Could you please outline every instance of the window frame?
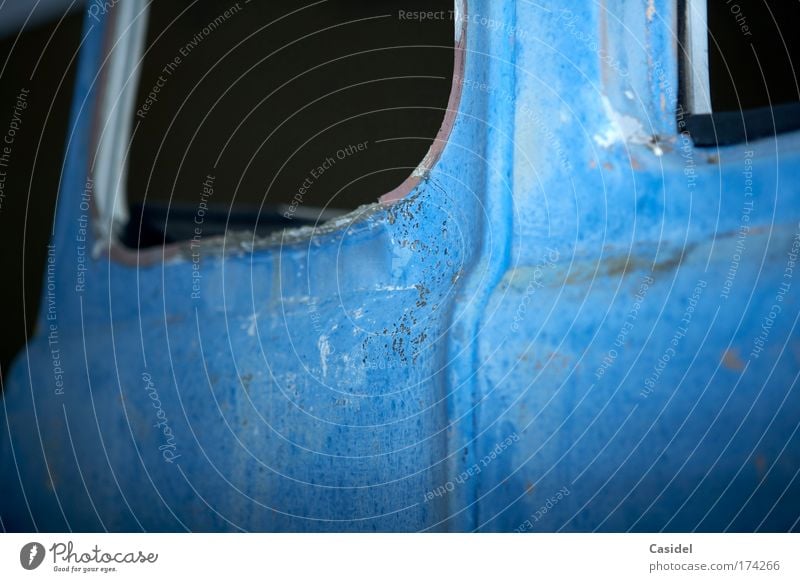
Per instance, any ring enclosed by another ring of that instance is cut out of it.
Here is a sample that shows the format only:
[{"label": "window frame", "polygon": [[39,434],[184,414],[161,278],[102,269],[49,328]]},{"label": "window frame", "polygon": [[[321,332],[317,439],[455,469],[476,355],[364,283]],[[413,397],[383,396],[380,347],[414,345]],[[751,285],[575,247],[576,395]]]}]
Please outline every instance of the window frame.
[{"label": "window frame", "polygon": [[781,134],[800,130],[800,101],[734,111],[713,111],[710,81],[708,33],[708,0],[678,0],[679,77],[680,81],[679,130],[688,133],[697,147],[714,147],[738,144],[769,137],[777,138]]},{"label": "window frame", "polygon": [[[91,222],[98,243],[96,249],[107,253],[112,261],[128,265],[146,265],[185,255],[192,241],[179,241],[143,249],[131,248],[123,244],[121,236],[129,220],[127,189],[128,151],[132,135],[136,97],[146,41],[150,0],[127,0],[116,5],[101,16],[106,19],[103,55],[99,64],[100,72],[96,80],[99,85],[98,96],[93,117],[90,156],[88,172],[95,184]],[[467,0],[454,0],[454,73],[447,107],[442,124],[428,152],[402,184],[389,192],[376,195],[375,207],[388,207],[405,199],[422,181],[441,156],[452,132],[459,109],[462,88],[458,80],[463,77],[468,27]]]}]

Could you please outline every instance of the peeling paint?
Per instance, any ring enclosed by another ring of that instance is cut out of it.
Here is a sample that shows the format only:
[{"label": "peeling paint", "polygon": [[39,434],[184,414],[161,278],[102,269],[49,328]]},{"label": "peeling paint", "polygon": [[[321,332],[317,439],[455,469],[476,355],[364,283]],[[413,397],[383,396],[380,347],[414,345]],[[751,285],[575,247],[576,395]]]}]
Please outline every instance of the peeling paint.
[{"label": "peeling paint", "polygon": [[320,364],[322,371],[322,376],[327,378],[328,370],[328,357],[334,352],[327,336],[321,335],[319,338],[317,343],[320,355]]},{"label": "peeling paint", "polygon": [[637,118],[627,115],[618,113],[613,107],[607,96],[603,95],[601,99],[609,125],[603,133],[594,135],[594,141],[603,148],[608,148],[617,143],[623,143],[648,144],[651,140],[651,136],[645,132],[641,123]]}]

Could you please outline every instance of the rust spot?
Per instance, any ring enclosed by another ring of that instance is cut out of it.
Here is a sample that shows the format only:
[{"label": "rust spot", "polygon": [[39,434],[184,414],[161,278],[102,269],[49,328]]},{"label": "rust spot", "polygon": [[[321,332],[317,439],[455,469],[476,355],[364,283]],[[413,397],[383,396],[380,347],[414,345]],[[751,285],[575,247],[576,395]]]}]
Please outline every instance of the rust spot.
[{"label": "rust spot", "polygon": [[526,481],[526,494],[530,495],[534,492],[535,488],[535,485],[528,481],[527,483]]},{"label": "rust spot", "polygon": [[715,154],[707,156],[707,162],[710,164],[718,164],[719,162],[719,156]]},{"label": "rust spot", "polygon": [[656,9],[655,5],[654,0],[648,0],[648,5],[646,11],[646,15],[648,22],[652,22],[655,14],[656,14]]},{"label": "rust spot", "polygon": [[559,352],[551,352],[548,356],[548,362],[552,362],[554,365],[559,366],[564,369],[568,369],[571,358],[567,355],[563,354]]},{"label": "rust spot", "polygon": [[680,251],[669,258],[655,264],[652,269],[653,273],[660,272],[666,272],[671,271],[679,267],[682,263],[685,256],[693,251],[697,245],[697,243],[687,243]]},{"label": "rust spot", "polygon": [[760,477],[765,474],[767,466],[767,462],[766,458],[762,453],[758,453],[753,459],[753,463]]},{"label": "rust spot", "polygon": [[642,169],[641,165],[635,157],[630,157],[630,166],[633,170],[637,171]]},{"label": "rust spot", "polygon": [[589,168],[591,169],[595,169],[597,166],[596,160],[592,159],[589,162]]},{"label": "rust spot", "polygon": [[616,256],[607,258],[600,262],[592,262],[575,266],[568,272],[564,282],[570,285],[592,280],[599,276],[625,276],[636,270],[649,270],[653,273],[672,271],[680,266],[685,256],[694,250],[696,243],[689,243],[664,259],[655,263],[640,257],[632,256]]},{"label": "rust spot", "polygon": [[604,168],[607,170],[613,170],[613,165],[609,162],[604,162],[603,164],[603,168]]},{"label": "rust spot", "polygon": [[745,365],[739,356],[738,351],[734,349],[728,349],[723,353],[722,364],[727,368],[734,371],[740,372],[744,369]]},{"label": "rust spot", "polygon": [[611,257],[606,263],[606,273],[611,276],[620,274],[624,276],[633,266],[633,257]]}]

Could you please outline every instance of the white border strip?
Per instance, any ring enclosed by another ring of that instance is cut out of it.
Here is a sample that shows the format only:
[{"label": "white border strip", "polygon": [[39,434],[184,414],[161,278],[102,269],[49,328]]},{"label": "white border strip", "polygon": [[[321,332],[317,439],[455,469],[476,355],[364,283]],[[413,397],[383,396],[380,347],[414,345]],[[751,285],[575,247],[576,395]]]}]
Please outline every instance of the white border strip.
[{"label": "white border strip", "polygon": [[685,16],[686,28],[686,40],[688,55],[686,55],[686,61],[691,74],[687,79],[687,97],[689,112],[695,114],[707,114],[712,112],[710,91],[708,30],[707,5],[707,0],[686,0],[686,12]]}]

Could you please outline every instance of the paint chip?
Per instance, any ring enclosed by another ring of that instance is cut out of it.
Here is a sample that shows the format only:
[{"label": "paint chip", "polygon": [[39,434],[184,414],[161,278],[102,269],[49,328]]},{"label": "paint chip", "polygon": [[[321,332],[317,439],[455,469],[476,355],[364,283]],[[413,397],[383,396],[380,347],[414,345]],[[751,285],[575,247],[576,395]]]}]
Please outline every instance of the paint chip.
[{"label": "paint chip", "polygon": [[729,349],[724,352],[722,360],[722,364],[727,368],[734,371],[741,372],[745,367],[744,363],[739,356],[738,351],[734,349]]}]

